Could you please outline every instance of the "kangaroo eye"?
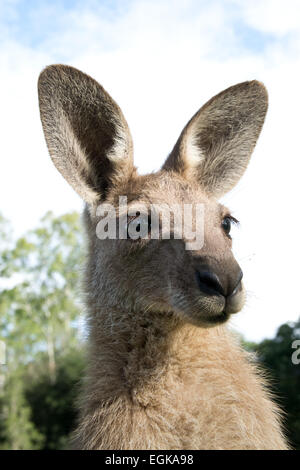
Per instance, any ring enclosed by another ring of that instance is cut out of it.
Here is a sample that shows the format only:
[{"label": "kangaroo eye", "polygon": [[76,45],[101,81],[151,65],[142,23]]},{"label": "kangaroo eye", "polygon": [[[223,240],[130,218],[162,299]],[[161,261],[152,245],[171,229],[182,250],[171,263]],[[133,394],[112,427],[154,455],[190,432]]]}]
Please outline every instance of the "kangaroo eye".
[{"label": "kangaroo eye", "polygon": [[128,238],[136,239],[139,238],[143,238],[150,232],[151,228],[151,219],[149,216],[141,215],[139,212],[136,216],[130,217],[129,218],[127,224],[127,234]]},{"label": "kangaroo eye", "polygon": [[133,219],[129,219],[128,224],[128,230],[130,226],[132,228],[130,229],[137,231],[135,232],[140,232],[140,221],[136,218],[131,218]]},{"label": "kangaroo eye", "polygon": [[233,223],[238,225],[239,224],[238,220],[231,216],[228,216],[224,217],[221,224],[224,231],[229,237],[230,235],[231,228]]},{"label": "kangaroo eye", "polygon": [[227,235],[229,235],[231,230],[231,220],[228,216],[226,217],[222,220],[222,227],[224,231]]}]

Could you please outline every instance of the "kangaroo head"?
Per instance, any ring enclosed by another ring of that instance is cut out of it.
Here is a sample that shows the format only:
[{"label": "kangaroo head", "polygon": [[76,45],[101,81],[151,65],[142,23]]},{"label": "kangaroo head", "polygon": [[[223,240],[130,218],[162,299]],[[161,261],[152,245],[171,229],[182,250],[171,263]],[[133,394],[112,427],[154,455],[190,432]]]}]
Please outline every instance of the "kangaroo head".
[{"label": "kangaroo head", "polygon": [[[241,281],[242,271],[233,256],[230,228],[233,219],[228,209],[219,203],[218,199],[236,185],[246,168],[263,124],[267,108],[267,94],[263,85],[257,81],[245,82],[229,88],[211,99],[194,115],[183,130],[175,146],[159,172],[148,175],[138,175],[133,163],[133,145],[128,125],[119,107],[96,81],[72,67],[56,65],[45,68],[39,79],[39,98],[42,123],[50,155],[56,167],[86,203],[85,218],[89,237],[88,286],[89,302],[95,306],[117,307],[127,312],[146,311],[159,312],[163,315],[172,315],[200,326],[211,326],[226,321],[230,315],[239,311],[244,304],[244,289]],[[107,212],[100,210],[109,206],[115,209],[115,225],[112,231],[113,236],[97,236],[97,230]],[[190,208],[189,229],[201,234],[201,244],[192,246],[185,230],[180,236],[176,236],[179,220],[182,227],[186,207]],[[151,236],[154,213],[158,214],[158,226],[162,228],[162,221],[170,216],[170,236],[165,236],[163,230],[158,230],[158,236]],[[130,236],[124,236],[123,223],[124,196],[126,196],[125,226]]]}]

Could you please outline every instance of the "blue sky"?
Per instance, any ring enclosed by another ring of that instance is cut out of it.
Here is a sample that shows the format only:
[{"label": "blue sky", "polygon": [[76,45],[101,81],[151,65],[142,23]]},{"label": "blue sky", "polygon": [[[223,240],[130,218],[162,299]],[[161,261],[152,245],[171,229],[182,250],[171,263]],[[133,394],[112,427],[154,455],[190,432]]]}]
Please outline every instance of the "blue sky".
[{"label": "blue sky", "polygon": [[91,10],[98,16],[102,16],[108,19],[112,19],[120,15],[129,8],[130,2],[112,1],[86,1],[86,2],[66,0],[62,1],[24,0],[6,1],[4,0],[2,18],[9,29],[9,36],[13,39],[21,42],[29,46],[38,48],[42,46],[45,41],[54,34],[59,34],[61,30],[65,27],[64,22],[65,16],[74,12]]},{"label": "blue sky", "polygon": [[48,209],[59,214],[73,209],[81,210],[82,203],[54,168],[48,156],[39,118],[36,84],[40,71],[48,64],[62,62],[75,66],[96,78],[119,103],[129,123],[134,140],[136,164],[142,173],[159,168],[188,120],[205,101],[226,87],[245,80],[258,79],[265,83],[269,91],[270,105],[265,126],[245,177],[224,201],[241,222],[241,229],[234,243],[234,249],[245,273],[246,286],[249,293],[247,306],[232,325],[252,340],[272,335],[279,324],[299,317],[298,295],[299,235],[298,205],[300,196],[299,173],[299,135],[300,81],[300,2],[296,0],[209,0],[186,0],[74,1],[0,0],[0,107],[1,143],[0,172],[0,211],[11,220],[17,234],[33,227]]},{"label": "blue sky", "polygon": [[[65,18],[75,12],[85,12],[90,11],[95,16],[104,18],[112,24],[131,10],[136,2],[116,0],[108,1],[98,0],[88,0],[84,2],[68,0],[61,1],[25,0],[15,0],[9,1],[3,0],[1,10],[1,22],[7,27],[3,29],[6,35],[15,40],[34,48],[42,48],[44,43],[53,35],[60,34],[65,27]],[[223,26],[231,32],[235,38],[236,44],[239,49],[243,49],[257,53],[262,53],[264,48],[276,40],[276,34],[262,31],[249,25],[242,16],[240,6],[237,1],[224,1],[227,12]],[[219,4],[221,2],[199,1],[195,2],[181,2],[188,5],[184,14],[188,17],[194,15],[201,14],[201,9],[210,3]],[[224,36],[222,30],[216,40],[224,45]],[[101,31],[95,31],[95,39],[101,37]],[[170,9],[173,2],[169,1]],[[225,52],[232,54],[233,50]]]}]

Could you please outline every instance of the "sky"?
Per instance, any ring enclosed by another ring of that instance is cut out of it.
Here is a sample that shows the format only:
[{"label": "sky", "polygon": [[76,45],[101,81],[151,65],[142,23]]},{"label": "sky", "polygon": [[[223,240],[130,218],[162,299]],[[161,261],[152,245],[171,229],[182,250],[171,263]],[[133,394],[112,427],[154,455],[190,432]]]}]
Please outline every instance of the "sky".
[{"label": "sky", "polygon": [[300,2],[296,0],[181,0],[104,0],[69,1],[0,0],[0,117],[1,133],[0,162],[0,212],[10,219],[17,235],[36,226],[40,217],[49,209],[60,215],[67,211],[82,209],[82,202],[55,169],[48,155],[40,122],[36,86],[39,73],[47,64],[60,63],[73,65],[97,79],[120,105],[130,126],[135,148],[135,161],[141,174],[159,169],[187,121],[209,98],[227,87],[246,80],[257,79],[265,83],[269,93],[270,105],[265,125],[247,171],[237,187],[222,200],[242,223],[234,238],[234,252],[244,272],[245,287],[248,293],[246,308],[231,319],[231,326],[250,340],[272,337],[281,323],[295,320],[300,316],[299,293],[299,207],[300,185],[299,177],[300,41]]}]

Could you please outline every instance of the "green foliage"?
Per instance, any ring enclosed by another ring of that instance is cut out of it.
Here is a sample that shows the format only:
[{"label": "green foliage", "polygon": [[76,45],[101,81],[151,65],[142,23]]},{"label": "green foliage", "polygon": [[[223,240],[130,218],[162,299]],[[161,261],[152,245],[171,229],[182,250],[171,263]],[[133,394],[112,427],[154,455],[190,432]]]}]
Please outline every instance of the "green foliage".
[{"label": "green foliage", "polygon": [[29,449],[39,449],[43,441],[43,437],[35,427],[31,420],[31,409],[24,395],[23,384],[23,377],[19,373],[15,373],[7,377],[6,380],[5,393],[1,404],[2,406],[2,422],[3,426],[2,431],[2,441],[0,445],[0,449],[26,450]]},{"label": "green foliage", "polygon": [[[81,309],[77,294],[79,290],[78,280],[83,259],[82,238],[78,213],[65,214],[59,218],[47,213],[37,229],[16,240],[13,239],[9,223],[0,216],[0,267],[0,340],[5,341],[7,353],[6,364],[0,368],[5,377],[4,387],[0,392],[0,444],[2,448],[17,449],[54,448],[62,444],[71,427],[70,422],[74,420],[74,409],[70,410],[74,392],[74,384],[82,369],[82,357],[75,354],[79,349],[78,327]],[[70,357],[70,351],[78,363],[75,369]],[[38,418],[38,407],[44,419],[43,425]],[[46,420],[46,411],[50,412]],[[57,412],[62,407],[64,412]],[[54,424],[56,417],[58,424]],[[53,426],[49,432],[51,422]]]},{"label": "green foliage", "polygon": [[82,376],[84,365],[83,353],[79,350],[71,350],[57,360],[57,371],[55,383],[52,383],[48,374],[42,372],[35,377],[34,380],[28,380],[25,386],[27,402],[31,410],[31,419],[35,427],[43,437],[43,441],[40,446],[41,449],[60,449],[67,448],[67,440],[70,433],[73,429],[76,418],[76,410],[75,406],[79,383]]},{"label": "green foliage", "polygon": [[274,339],[267,339],[258,344],[255,348],[259,358],[268,372],[271,379],[272,387],[280,405],[286,413],[286,429],[289,440],[293,447],[300,450],[300,364],[293,364],[292,359],[292,355],[294,351],[292,347],[293,342],[300,339],[300,319],[295,323],[283,324],[278,330]]}]

